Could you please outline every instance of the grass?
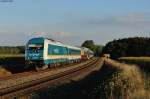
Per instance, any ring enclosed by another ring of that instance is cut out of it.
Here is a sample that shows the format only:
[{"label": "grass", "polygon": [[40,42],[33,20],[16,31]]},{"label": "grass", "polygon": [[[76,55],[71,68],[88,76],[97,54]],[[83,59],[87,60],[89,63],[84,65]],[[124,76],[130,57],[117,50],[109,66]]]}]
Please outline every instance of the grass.
[{"label": "grass", "polygon": [[144,85],[145,89],[149,91],[150,93],[150,57],[122,57],[118,59],[122,62],[123,62],[131,64],[135,64],[141,69],[143,76],[144,81]]},{"label": "grass", "polygon": [[[105,59],[105,64],[103,68],[101,69],[103,69],[102,73],[104,77],[103,76],[102,82],[101,80],[99,84],[96,88],[97,91],[99,92],[94,94],[102,94],[99,91],[103,91],[105,96],[107,96],[104,98],[111,99],[124,99],[128,98],[135,99],[140,97],[144,99],[146,98],[150,98],[149,94],[149,91],[145,90],[144,85],[144,79],[142,78],[142,74],[140,70],[137,66],[133,65],[129,65],[108,59]],[[140,93],[142,94],[139,94]]]}]

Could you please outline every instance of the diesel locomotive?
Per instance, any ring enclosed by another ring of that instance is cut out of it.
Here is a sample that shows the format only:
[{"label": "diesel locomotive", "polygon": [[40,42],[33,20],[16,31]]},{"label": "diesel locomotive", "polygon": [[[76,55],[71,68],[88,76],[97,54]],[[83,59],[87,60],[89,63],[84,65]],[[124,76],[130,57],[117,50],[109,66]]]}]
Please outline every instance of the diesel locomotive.
[{"label": "diesel locomotive", "polygon": [[[31,66],[35,67],[36,70],[42,70],[57,64],[65,63],[80,62],[83,58],[84,56],[84,59],[88,59],[92,56],[92,51],[90,51],[90,57],[87,55],[88,57],[86,58],[87,50],[89,49],[83,48],[72,46],[67,45],[55,40],[41,37],[38,38],[33,38],[28,41],[26,45],[25,55],[26,65],[31,67]],[[87,49],[86,50],[86,51],[83,50]]]}]

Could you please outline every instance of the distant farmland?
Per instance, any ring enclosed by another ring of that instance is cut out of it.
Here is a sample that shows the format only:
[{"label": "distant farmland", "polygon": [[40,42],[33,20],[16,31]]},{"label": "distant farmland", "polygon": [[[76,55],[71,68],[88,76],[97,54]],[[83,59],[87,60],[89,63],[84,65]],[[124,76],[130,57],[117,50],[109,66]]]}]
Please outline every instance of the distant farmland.
[{"label": "distant farmland", "polygon": [[11,46],[13,47],[9,46],[0,46],[0,65],[1,65],[11,62],[15,62],[24,61],[24,56],[25,50],[24,52],[25,47],[23,46]]},{"label": "distant farmland", "polygon": [[120,58],[119,59],[119,60],[132,61],[132,62],[134,61],[137,62],[135,61],[139,62],[137,61],[146,62],[150,62],[150,57],[122,57]]},{"label": "distant farmland", "polygon": [[20,57],[24,57],[24,54],[0,54],[0,58],[7,58]]}]

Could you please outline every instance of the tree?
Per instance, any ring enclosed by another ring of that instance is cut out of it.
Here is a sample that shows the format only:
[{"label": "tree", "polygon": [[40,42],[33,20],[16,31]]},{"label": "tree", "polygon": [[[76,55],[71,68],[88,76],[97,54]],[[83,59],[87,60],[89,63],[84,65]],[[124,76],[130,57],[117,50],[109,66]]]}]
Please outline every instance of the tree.
[{"label": "tree", "polygon": [[100,54],[102,50],[103,46],[99,45],[95,45],[94,41],[92,40],[87,40],[80,46],[88,48],[94,52],[95,56],[100,56]]},{"label": "tree", "polygon": [[93,40],[87,40],[80,46],[88,48],[92,50],[94,50],[95,45],[94,44]]},{"label": "tree", "polygon": [[136,37],[132,38],[126,38],[112,41],[107,43],[103,49],[102,53],[104,54],[105,53],[110,54],[111,57],[115,59],[120,58],[118,57],[129,56],[150,56],[150,49],[149,51],[150,47],[149,48],[150,44],[150,38],[139,37]]}]

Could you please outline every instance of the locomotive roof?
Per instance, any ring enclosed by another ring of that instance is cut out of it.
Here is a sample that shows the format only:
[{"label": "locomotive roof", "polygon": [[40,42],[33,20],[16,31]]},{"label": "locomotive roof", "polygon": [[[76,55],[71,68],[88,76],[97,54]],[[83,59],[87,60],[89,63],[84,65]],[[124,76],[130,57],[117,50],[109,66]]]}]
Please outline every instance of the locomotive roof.
[{"label": "locomotive roof", "polygon": [[78,50],[82,49],[79,47],[71,46],[63,43],[59,41],[53,40],[54,39],[44,38],[53,42],[54,42],[59,45],[63,45],[69,48]]},{"label": "locomotive roof", "polygon": [[56,40],[49,38],[44,38],[46,39],[56,43],[57,44],[64,45],[69,48],[77,49],[81,49],[78,47],[68,45]]},{"label": "locomotive roof", "polygon": [[54,40],[55,39],[48,38],[44,38],[53,42],[57,42],[62,43],[62,42]]},{"label": "locomotive roof", "polygon": [[80,50],[81,48],[73,46],[67,45],[66,44],[67,47],[73,49]]}]

